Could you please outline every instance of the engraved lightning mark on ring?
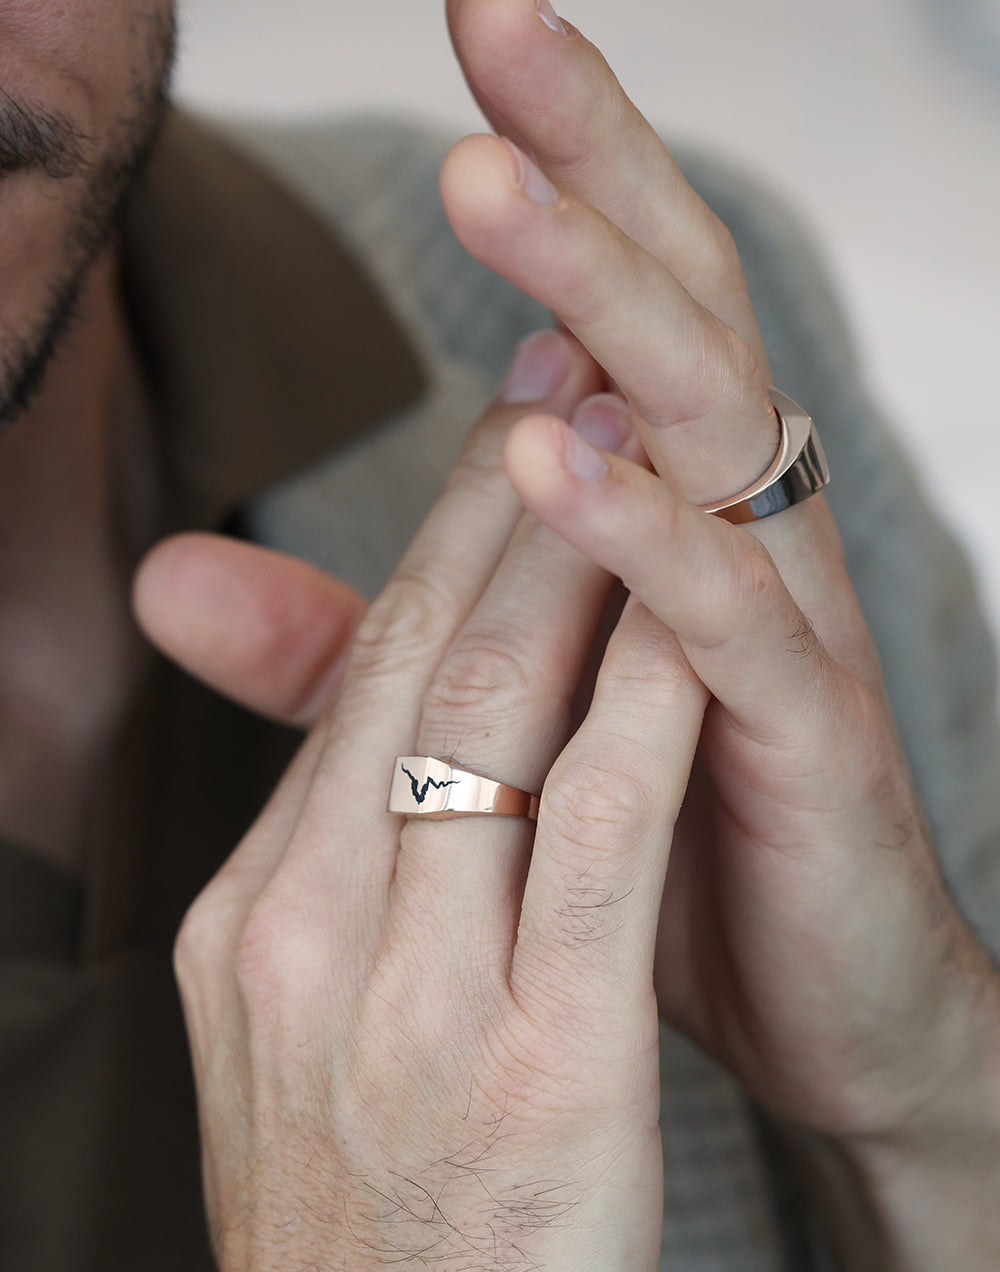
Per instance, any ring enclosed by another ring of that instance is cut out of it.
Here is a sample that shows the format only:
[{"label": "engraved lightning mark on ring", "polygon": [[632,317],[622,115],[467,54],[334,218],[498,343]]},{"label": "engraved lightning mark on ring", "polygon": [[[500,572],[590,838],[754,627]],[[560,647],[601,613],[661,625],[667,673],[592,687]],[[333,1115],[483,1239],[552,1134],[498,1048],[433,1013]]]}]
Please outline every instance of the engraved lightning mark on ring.
[{"label": "engraved lightning mark on ring", "polygon": [[410,779],[413,796],[418,804],[422,804],[426,798],[429,789],[432,785],[436,789],[442,789],[452,785],[459,784],[459,779],[454,779],[440,783],[431,777],[427,777],[422,787],[418,786],[418,779],[402,764],[401,769]]}]

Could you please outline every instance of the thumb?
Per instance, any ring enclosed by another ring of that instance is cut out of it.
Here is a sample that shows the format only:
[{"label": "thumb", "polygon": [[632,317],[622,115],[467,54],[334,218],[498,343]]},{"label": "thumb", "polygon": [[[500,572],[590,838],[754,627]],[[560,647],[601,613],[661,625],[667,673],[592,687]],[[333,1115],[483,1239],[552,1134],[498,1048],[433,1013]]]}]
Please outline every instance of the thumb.
[{"label": "thumb", "polygon": [[248,709],[292,725],[309,728],[329,702],[342,678],[354,633],[368,604],[355,590],[310,565],[268,549],[216,535],[186,532],[159,543],[142,561],[134,583],[133,602],[137,620],[151,642],[191,674]]}]

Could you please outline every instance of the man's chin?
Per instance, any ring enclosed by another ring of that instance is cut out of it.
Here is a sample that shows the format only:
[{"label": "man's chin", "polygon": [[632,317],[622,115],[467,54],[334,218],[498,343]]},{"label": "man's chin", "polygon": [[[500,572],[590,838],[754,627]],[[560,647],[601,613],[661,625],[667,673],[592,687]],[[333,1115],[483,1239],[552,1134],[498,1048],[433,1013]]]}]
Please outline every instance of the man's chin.
[{"label": "man's chin", "polygon": [[44,317],[33,329],[30,336],[4,338],[3,360],[0,366],[0,434],[17,419],[28,411],[42,391],[50,365],[77,317],[80,292],[88,266],[84,266],[62,284]]}]

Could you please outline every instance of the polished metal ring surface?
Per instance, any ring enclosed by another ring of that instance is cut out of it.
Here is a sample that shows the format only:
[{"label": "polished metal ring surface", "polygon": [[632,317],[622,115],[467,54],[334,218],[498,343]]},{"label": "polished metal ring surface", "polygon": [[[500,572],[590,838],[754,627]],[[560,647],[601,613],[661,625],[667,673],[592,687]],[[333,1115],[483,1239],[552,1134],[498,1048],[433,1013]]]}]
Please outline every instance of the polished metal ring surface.
[{"label": "polished metal ring surface", "polygon": [[823,488],[829,481],[829,471],[823,450],[812,420],[806,412],[791,399],[772,387],[768,392],[780,425],[780,442],[777,456],[766,472],[748,488],[724,501],[702,507],[703,511],[719,516],[734,524],[745,524],[771,516],[803,501]]},{"label": "polished metal ring surface", "polygon": [[530,793],[455,767],[441,760],[424,756],[396,756],[388,802],[388,812],[413,816],[442,818],[473,815],[496,815],[537,819],[539,797]]}]

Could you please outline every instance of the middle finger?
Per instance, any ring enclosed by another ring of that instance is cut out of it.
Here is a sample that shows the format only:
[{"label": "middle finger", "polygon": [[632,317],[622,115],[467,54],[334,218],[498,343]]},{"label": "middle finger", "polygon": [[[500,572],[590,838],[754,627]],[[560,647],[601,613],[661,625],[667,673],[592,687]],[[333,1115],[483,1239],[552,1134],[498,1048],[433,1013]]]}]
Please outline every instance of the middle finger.
[{"label": "middle finger", "polygon": [[632,239],[665,264],[693,297],[730,325],[749,343],[763,363],[766,359],[737,254],[728,230],[688,183],[659,136],[629,98],[600,51],[578,31],[531,0],[448,0],[449,23],[459,60],[478,103],[499,134],[511,138],[536,159],[560,188],[597,208]]},{"label": "middle finger", "polygon": [[662,263],[587,203],[559,192],[525,156],[501,139],[474,136],[458,143],[446,160],[440,179],[446,210],[456,234],[474,256],[555,311],[621,387],[640,420],[640,429],[654,467],[669,474],[687,498],[698,504],[724,499],[745,488],[767,468],[778,447],[778,424],[767,393],[768,372],[747,343],[692,297]]}]

